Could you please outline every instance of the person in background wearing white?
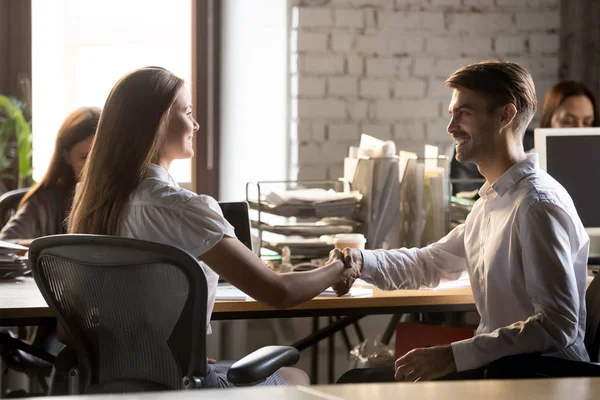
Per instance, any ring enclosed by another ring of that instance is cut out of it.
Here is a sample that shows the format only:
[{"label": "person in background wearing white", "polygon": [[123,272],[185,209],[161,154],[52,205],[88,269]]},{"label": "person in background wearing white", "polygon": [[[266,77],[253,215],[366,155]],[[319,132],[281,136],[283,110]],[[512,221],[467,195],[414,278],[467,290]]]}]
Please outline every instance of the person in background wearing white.
[{"label": "person in background wearing white", "polygon": [[[479,191],[480,195],[465,223],[457,227],[439,241],[424,248],[363,251],[348,248],[332,255],[343,259],[346,266],[360,269],[362,279],[384,290],[416,289],[422,286],[436,287],[442,278],[454,280],[467,270],[481,322],[474,337],[447,345],[412,350],[398,359],[393,369],[374,371],[349,370],[340,382],[390,380],[411,381],[482,378],[487,365],[506,356],[529,354],[524,360],[532,366],[551,363],[554,357],[570,360],[590,361],[584,343],[586,309],[585,296],[589,240],[569,194],[555,179],[537,168],[537,154],[525,155],[522,142],[523,135],[536,110],[536,95],[531,75],[517,64],[508,62],[483,62],[460,68],[445,82],[453,91],[449,107],[450,121],[447,130],[455,141],[458,162],[474,162],[486,181]],[[334,286],[338,294],[346,293],[352,284],[352,280]]]}]

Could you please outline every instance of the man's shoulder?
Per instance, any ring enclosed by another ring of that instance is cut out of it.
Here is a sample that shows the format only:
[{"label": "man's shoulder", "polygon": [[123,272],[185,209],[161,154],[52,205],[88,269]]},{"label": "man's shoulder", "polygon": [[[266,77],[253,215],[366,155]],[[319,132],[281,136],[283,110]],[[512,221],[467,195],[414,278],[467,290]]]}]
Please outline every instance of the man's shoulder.
[{"label": "man's shoulder", "polygon": [[516,200],[520,213],[527,213],[533,206],[542,207],[548,206],[560,208],[569,214],[576,214],[576,210],[572,199],[564,187],[547,173],[543,171],[538,171],[520,181],[515,189],[517,193]]}]

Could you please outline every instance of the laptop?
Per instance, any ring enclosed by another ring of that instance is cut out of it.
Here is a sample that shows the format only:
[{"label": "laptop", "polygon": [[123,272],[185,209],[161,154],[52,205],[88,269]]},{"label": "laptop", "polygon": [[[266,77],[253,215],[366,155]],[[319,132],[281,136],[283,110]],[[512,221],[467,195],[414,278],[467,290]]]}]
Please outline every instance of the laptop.
[{"label": "laptop", "polygon": [[224,217],[234,228],[236,237],[247,247],[252,251],[253,250],[249,214],[249,204],[245,201],[239,201],[237,202],[219,202]]}]

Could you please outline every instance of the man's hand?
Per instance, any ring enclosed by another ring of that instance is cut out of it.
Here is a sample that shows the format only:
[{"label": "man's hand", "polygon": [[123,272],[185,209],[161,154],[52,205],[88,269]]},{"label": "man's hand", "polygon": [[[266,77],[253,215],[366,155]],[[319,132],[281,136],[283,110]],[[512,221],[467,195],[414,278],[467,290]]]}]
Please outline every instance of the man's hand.
[{"label": "man's hand", "polygon": [[336,260],[342,260],[344,263],[344,269],[340,281],[332,286],[338,296],[341,296],[349,292],[350,289],[355,280],[360,277],[362,266],[362,254],[359,249],[346,248],[343,252],[339,249],[335,249],[330,252],[329,262],[332,262]]},{"label": "man's hand", "polygon": [[399,381],[430,381],[447,375],[456,371],[456,367],[452,350],[450,345],[421,348],[412,350],[395,361],[395,379]]}]

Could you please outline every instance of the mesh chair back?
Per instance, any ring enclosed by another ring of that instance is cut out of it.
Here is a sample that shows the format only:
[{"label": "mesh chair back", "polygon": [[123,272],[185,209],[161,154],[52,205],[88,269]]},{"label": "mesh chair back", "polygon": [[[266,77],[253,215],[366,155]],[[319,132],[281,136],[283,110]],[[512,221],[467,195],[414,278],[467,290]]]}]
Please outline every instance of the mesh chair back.
[{"label": "mesh chair back", "polygon": [[600,355],[600,279],[600,275],[596,275],[588,287],[586,293],[586,306],[587,312],[586,325],[585,344],[592,362],[598,362]]},{"label": "mesh chair back", "polygon": [[18,189],[7,192],[0,196],[0,227],[5,225],[15,213],[22,199],[29,190],[31,188],[21,188],[23,189]]},{"label": "mesh chair back", "polygon": [[181,389],[184,376],[204,377],[206,370],[205,346],[207,286],[205,276],[197,261],[188,253],[175,247],[133,239],[107,236],[85,235],[56,235],[38,239],[32,243],[29,254],[32,273],[44,297],[60,322],[71,336],[75,344],[82,375],[82,387],[109,384],[118,380],[135,380],[155,383],[169,389]]}]

